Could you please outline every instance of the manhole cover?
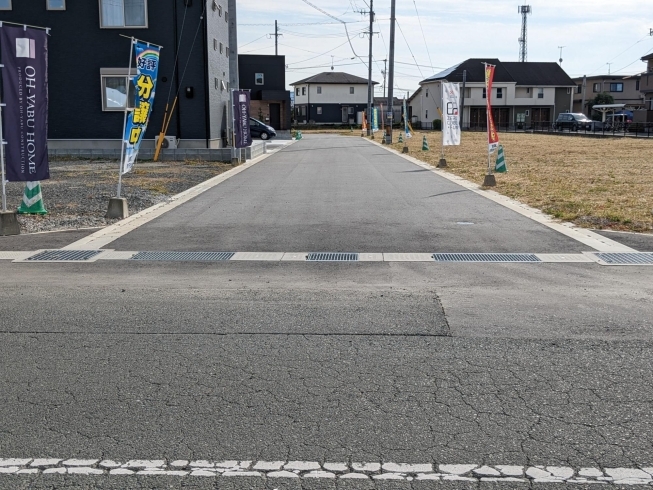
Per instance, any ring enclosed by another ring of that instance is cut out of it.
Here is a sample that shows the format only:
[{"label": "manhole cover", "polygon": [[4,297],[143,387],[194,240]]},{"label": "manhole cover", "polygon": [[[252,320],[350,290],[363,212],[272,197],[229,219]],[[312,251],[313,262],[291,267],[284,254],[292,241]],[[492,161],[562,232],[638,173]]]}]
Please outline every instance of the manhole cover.
[{"label": "manhole cover", "polygon": [[209,262],[214,261],[228,261],[236,254],[232,252],[139,252],[129,260],[148,261],[205,261]]},{"label": "manhole cover", "polygon": [[306,261],[325,261],[329,262],[344,261],[359,261],[359,253],[330,253],[322,252],[320,253],[309,253]]},{"label": "manhole cover", "polygon": [[34,262],[63,261],[71,261],[75,262],[80,261],[87,261],[97,256],[104,251],[100,250],[45,250],[25,259],[25,261]]},{"label": "manhole cover", "polygon": [[438,262],[490,262],[494,263],[503,262],[520,262],[537,263],[542,261],[534,254],[520,254],[498,253],[437,253],[433,255],[433,259]]}]

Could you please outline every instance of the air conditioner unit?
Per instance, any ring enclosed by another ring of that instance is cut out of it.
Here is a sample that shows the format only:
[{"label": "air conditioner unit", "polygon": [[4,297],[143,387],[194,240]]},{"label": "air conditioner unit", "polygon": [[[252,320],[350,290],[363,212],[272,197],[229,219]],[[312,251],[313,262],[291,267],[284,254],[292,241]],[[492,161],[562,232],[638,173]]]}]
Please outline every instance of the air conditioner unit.
[{"label": "air conditioner unit", "polygon": [[[176,149],[178,144],[178,139],[174,136],[165,136],[163,142],[161,146],[162,149]],[[158,144],[160,136],[156,136],[155,141],[155,143],[158,147]]]}]

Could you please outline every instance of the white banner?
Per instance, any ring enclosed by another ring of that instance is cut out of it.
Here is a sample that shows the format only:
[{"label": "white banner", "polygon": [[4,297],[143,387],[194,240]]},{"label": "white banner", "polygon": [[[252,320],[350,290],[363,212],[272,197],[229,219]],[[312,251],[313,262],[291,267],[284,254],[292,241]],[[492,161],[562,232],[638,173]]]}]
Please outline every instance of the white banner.
[{"label": "white banner", "polygon": [[457,146],[461,144],[460,111],[460,86],[456,83],[442,83],[443,105],[443,146]]}]

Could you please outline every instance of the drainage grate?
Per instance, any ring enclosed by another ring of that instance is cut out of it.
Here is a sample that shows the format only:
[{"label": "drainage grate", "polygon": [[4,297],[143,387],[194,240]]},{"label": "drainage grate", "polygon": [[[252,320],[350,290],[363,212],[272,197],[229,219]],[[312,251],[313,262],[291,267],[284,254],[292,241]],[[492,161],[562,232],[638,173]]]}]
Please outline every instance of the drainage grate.
[{"label": "drainage grate", "polygon": [[139,252],[129,260],[152,261],[228,261],[236,254],[232,252]]},{"label": "drainage grate", "polygon": [[594,253],[593,255],[599,259],[599,260],[608,265],[653,265],[653,253]]},{"label": "drainage grate", "polygon": [[319,253],[309,253],[306,261],[324,261],[328,262],[345,261],[359,261],[359,253],[331,253],[321,252]]},{"label": "drainage grate", "polygon": [[45,250],[27,258],[25,261],[31,262],[62,261],[87,261],[97,256],[103,252],[102,250]]},{"label": "drainage grate", "polygon": [[490,253],[437,253],[432,256],[435,261],[440,262],[495,262],[520,262],[537,263],[542,261],[535,255],[531,254]]}]

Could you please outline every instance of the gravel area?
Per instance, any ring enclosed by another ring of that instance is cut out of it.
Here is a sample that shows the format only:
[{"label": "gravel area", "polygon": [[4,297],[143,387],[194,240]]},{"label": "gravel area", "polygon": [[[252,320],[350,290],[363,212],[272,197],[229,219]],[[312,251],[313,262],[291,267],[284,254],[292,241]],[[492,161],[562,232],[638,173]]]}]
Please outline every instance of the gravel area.
[{"label": "gravel area", "polygon": [[[44,216],[18,215],[22,233],[32,233],[46,231],[79,229],[105,226],[116,221],[105,218],[109,199],[116,195],[119,162],[106,160],[50,160],[51,180],[41,182],[43,198],[48,214]],[[187,162],[150,162],[138,163],[132,173],[123,176],[122,196],[127,198],[130,214],[134,214],[232,168],[231,164],[214,162]],[[9,209],[17,209],[22,199],[24,187],[23,183],[12,182],[7,184],[7,201]]]}]

